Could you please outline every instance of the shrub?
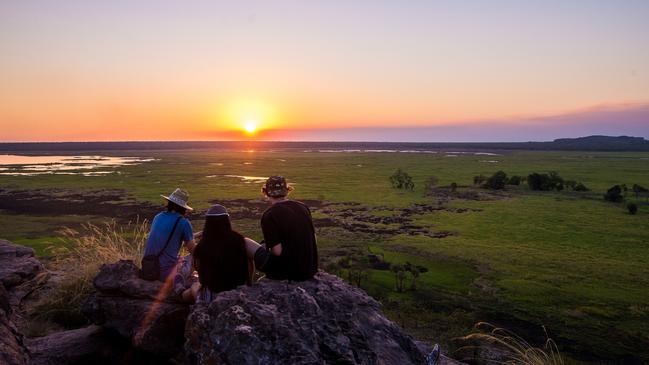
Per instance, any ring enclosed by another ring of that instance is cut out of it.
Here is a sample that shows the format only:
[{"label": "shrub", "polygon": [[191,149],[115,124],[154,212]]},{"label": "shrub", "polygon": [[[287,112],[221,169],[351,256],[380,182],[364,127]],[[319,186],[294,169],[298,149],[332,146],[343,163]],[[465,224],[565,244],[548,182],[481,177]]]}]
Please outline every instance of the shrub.
[{"label": "shrub", "polygon": [[548,174],[544,174],[534,173],[530,174],[527,178],[528,185],[531,190],[544,191],[556,190],[559,191],[563,190],[564,186],[564,180],[555,172],[551,172]]},{"label": "shrub", "polygon": [[584,192],[590,190],[582,183],[578,183],[572,187],[573,191]]},{"label": "shrub", "polygon": [[566,187],[571,189],[574,190],[574,189],[577,184],[577,182],[573,180],[565,180],[564,184],[565,186]]},{"label": "shrub", "polygon": [[507,177],[506,173],[502,171],[498,171],[486,180],[484,187],[489,189],[496,190],[503,190],[507,182]]},{"label": "shrub", "polygon": [[646,188],[637,184],[635,184],[632,186],[632,190],[635,194],[636,198],[638,198],[640,194],[649,192],[649,189]]},{"label": "shrub", "polygon": [[520,176],[514,175],[509,178],[508,183],[510,185],[520,185],[522,181],[522,177]]},{"label": "shrub", "polygon": [[631,202],[627,204],[627,208],[628,212],[632,215],[635,215],[637,212],[638,208],[637,204]]},{"label": "shrub", "polygon": [[620,202],[624,199],[622,195],[622,189],[620,185],[614,185],[613,187],[609,188],[604,196],[605,201],[616,202]]},{"label": "shrub", "polygon": [[400,168],[389,178],[393,188],[402,189],[413,190],[415,186],[411,176],[406,173]]},{"label": "shrub", "polygon": [[555,172],[553,171],[549,173],[550,183],[551,189],[555,190],[560,191],[564,189],[564,180]]},{"label": "shrub", "polygon": [[544,191],[550,190],[550,179],[547,174],[531,173],[527,179],[528,185],[531,190]]},{"label": "shrub", "polygon": [[457,183],[453,182],[450,185],[450,189],[453,193],[457,191],[457,187],[458,187]]}]

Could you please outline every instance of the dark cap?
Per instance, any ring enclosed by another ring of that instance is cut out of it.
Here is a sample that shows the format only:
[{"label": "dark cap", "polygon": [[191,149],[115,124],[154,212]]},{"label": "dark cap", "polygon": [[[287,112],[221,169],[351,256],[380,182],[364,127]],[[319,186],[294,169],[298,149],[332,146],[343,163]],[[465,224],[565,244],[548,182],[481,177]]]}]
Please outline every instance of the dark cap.
[{"label": "dark cap", "polygon": [[267,179],[265,185],[265,194],[271,197],[283,197],[287,195],[292,189],[287,184],[286,179],[282,176],[272,176]]},{"label": "dark cap", "polygon": [[215,204],[210,207],[206,213],[206,216],[229,216],[227,210],[224,206],[217,204]]}]

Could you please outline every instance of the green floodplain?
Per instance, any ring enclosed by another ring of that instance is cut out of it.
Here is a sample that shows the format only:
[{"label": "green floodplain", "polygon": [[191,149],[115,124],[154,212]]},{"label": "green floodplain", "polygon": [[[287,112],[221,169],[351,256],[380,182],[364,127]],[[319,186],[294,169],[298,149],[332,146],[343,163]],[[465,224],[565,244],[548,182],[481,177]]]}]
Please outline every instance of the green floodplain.
[{"label": "green floodplain", "polygon": [[[101,223],[115,218],[122,223],[136,215],[150,220],[163,203],[160,196],[180,187],[187,189],[196,212],[191,218],[195,231],[202,228],[201,212],[216,201],[232,208],[235,228],[256,240],[262,239],[257,218],[261,204],[261,178],[276,174],[284,175],[294,187],[293,198],[306,201],[313,207],[322,267],[354,282],[382,303],[386,313],[417,338],[455,348],[454,338],[470,333],[475,322],[486,321],[508,328],[535,343],[542,344],[547,333],[569,357],[587,362],[625,361],[635,363],[649,362],[649,204],[643,196],[636,198],[630,187],[634,184],[649,186],[649,152],[490,151],[496,154],[454,153],[339,152],[200,149],[196,150],[76,151],[76,155],[131,156],[152,158],[156,160],[128,166],[99,169],[111,172],[97,176],[47,174],[30,176],[0,175],[0,237],[35,248],[40,256],[52,255],[49,248],[61,242],[57,232],[62,226],[78,228],[85,222]],[[511,176],[555,171],[565,179],[584,183],[591,191],[531,191],[525,183],[494,192],[472,184],[475,175],[489,176],[500,169]],[[619,183],[629,187],[625,201],[638,203],[638,214],[629,214],[624,203],[610,203],[602,198],[607,189]],[[413,177],[414,190],[393,189],[388,178],[399,168]],[[397,290],[397,273],[388,268],[408,263],[424,268],[419,276],[405,275],[402,291]],[[433,175],[438,181],[432,189],[427,189],[426,183]],[[459,185],[454,193],[449,187],[453,182]],[[102,191],[110,192],[102,202]]]}]

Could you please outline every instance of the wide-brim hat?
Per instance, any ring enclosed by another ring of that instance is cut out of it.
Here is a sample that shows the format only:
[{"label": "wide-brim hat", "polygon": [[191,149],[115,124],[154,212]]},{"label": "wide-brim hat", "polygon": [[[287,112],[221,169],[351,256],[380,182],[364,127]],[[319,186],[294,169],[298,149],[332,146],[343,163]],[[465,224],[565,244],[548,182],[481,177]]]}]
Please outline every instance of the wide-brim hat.
[{"label": "wide-brim hat", "polygon": [[288,195],[288,193],[292,191],[293,187],[288,185],[285,178],[282,176],[270,176],[265,183],[263,187],[265,194],[271,197],[282,197]]},{"label": "wide-brim hat", "polygon": [[167,200],[181,207],[191,211],[194,209],[187,205],[188,200],[189,198],[189,194],[184,190],[177,188],[173,193],[168,196],[162,195],[160,196]]}]

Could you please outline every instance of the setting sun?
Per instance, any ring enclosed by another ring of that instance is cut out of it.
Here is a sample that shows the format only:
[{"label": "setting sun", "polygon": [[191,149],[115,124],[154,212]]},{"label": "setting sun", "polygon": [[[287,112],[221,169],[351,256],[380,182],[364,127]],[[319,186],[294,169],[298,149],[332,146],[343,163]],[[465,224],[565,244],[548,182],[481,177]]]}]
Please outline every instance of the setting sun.
[{"label": "setting sun", "polygon": [[246,120],[244,124],[244,130],[249,134],[254,134],[257,129],[258,122],[256,120],[250,119],[248,120]]}]

